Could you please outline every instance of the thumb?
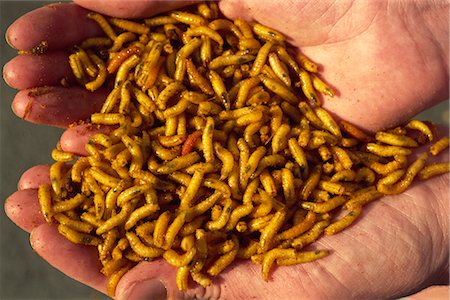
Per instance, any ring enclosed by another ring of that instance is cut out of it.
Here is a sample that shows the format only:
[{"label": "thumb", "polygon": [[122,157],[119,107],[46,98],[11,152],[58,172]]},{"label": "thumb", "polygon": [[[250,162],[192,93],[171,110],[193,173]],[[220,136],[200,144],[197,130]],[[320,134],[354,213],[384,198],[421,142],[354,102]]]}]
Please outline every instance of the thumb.
[{"label": "thumb", "polygon": [[116,299],[121,300],[126,300],[163,299],[184,299],[183,295],[177,288],[175,280],[176,273],[176,269],[161,259],[159,259],[152,262],[141,262],[125,274],[120,281],[116,289]]},{"label": "thumb", "polygon": [[[142,262],[126,273],[122,278],[116,288],[116,299],[121,300],[146,300],[150,299],[154,300],[165,299],[245,299],[236,296],[235,292],[240,290],[241,286],[235,283],[225,284],[223,279],[219,277],[213,280],[213,284],[205,288],[195,283],[190,280],[187,292],[181,292],[178,288],[176,282],[176,277],[177,269],[169,264],[164,259],[159,259],[151,262]],[[250,273],[245,270],[239,269],[243,273]]]},{"label": "thumb", "polygon": [[110,0],[106,1],[102,0],[74,0],[75,3],[87,9],[111,16],[123,18],[140,18],[147,17],[171,10],[190,5],[198,1],[160,1],[118,0]]}]

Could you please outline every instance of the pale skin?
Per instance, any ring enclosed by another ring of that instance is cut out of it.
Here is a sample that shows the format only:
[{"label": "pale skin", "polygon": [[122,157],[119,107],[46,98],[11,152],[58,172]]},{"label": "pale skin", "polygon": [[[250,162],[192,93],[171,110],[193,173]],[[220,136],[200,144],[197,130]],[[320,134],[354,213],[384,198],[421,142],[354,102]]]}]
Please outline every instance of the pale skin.
[{"label": "pale skin", "polygon": [[[240,1],[226,0],[219,3],[222,12],[229,18],[241,17],[260,21],[288,35],[292,44],[300,47],[305,54],[320,64],[323,76],[338,91],[335,99],[324,99],[324,106],[337,116],[372,131],[400,124],[417,113],[448,98],[448,4],[443,1],[297,1]],[[260,279],[260,266],[247,262],[237,263],[229,269],[206,291],[200,288],[189,290],[188,295],[202,297],[220,295],[220,299],[285,299],[302,298],[306,299],[393,298],[410,294],[434,284],[448,284],[448,174],[415,184],[402,195],[387,197],[365,208],[359,221],[345,232],[318,240],[317,249],[331,249],[331,255],[316,262],[298,266],[275,268],[268,283]],[[23,56],[15,58],[5,66],[4,76],[9,85],[20,90],[13,102],[13,109],[18,116],[32,122],[65,127],[74,120],[83,119],[90,115],[104,98],[105,92],[101,91],[88,98],[88,92],[76,87],[66,89],[55,87],[38,96],[30,97],[28,88],[45,85],[58,86],[61,78],[70,75],[65,48],[101,32],[96,25],[84,17],[86,11],[75,5],[59,5],[41,8],[22,17],[11,26],[7,34],[10,44],[17,49],[30,49],[43,40],[49,40],[49,52],[42,56]],[[19,190],[8,199],[5,205],[6,213],[18,226],[31,233],[31,241],[34,249],[49,263],[75,279],[104,292],[106,279],[100,274],[95,249],[73,245],[57,234],[55,227],[45,224],[37,205],[37,189],[40,183],[48,181],[48,166],[39,166],[26,171],[19,183]],[[116,298],[131,299],[139,295],[130,288],[147,279],[158,279],[165,285],[167,295],[176,298],[185,297],[175,287],[175,269],[161,261],[139,265],[126,274],[117,287]],[[149,1],[100,1],[78,0],[78,4],[93,10],[121,17],[145,17],[187,3],[179,2],[164,5]],[[66,150],[84,155],[84,143],[91,133],[82,127],[67,129],[61,139],[61,145]],[[148,284],[140,287],[142,293],[155,286]],[[67,253],[78,259],[69,260],[63,259]],[[449,161],[445,152],[438,160]],[[32,26],[26,26],[36,19],[42,20]],[[68,105],[75,98],[77,105]],[[67,32],[62,37],[58,32]]]}]

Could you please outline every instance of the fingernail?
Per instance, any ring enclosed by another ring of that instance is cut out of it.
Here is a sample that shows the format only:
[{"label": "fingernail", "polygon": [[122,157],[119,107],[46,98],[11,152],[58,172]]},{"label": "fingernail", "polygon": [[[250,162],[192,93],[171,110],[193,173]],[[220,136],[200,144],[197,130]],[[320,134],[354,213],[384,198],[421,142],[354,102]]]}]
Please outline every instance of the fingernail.
[{"label": "fingernail", "polygon": [[10,40],[9,34],[7,30],[5,34],[5,39],[8,45],[12,47]]},{"label": "fingernail", "polygon": [[15,48],[11,42],[10,31],[10,27],[6,30],[5,35],[5,39],[7,43],[10,47]]},{"label": "fingernail", "polygon": [[18,77],[17,70],[15,69],[14,62],[13,63],[11,59],[10,61],[6,63],[3,67],[2,74],[4,80],[8,86],[15,89],[19,89],[17,85]]},{"label": "fingernail", "polygon": [[11,108],[14,113],[20,118],[21,118],[25,119],[29,113],[31,109],[32,103],[32,101],[28,99],[20,99],[21,95],[17,96],[17,94],[11,105]]},{"label": "fingernail", "polygon": [[9,77],[10,73],[9,75],[9,70],[8,68],[9,62],[7,63],[3,66],[2,73],[3,78],[6,83],[10,86]]},{"label": "fingernail", "polygon": [[132,287],[130,292],[127,297],[128,300],[163,300],[167,299],[167,292],[166,288],[160,280],[154,279],[153,280],[143,281],[137,283]]}]

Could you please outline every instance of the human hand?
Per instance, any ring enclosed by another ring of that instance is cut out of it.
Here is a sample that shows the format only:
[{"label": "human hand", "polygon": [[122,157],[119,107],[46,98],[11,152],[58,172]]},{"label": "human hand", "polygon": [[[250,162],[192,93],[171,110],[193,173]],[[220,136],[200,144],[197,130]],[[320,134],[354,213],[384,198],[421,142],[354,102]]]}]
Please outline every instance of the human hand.
[{"label": "human hand", "polygon": [[[260,277],[260,266],[247,261],[237,263],[231,268],[223,272],[213,285],[205,290],[199,286],[188,291],[188,295],[200,299],[292,299],[296,297],[307,299],[348,299],[352,298],[367,299],[395,298],[409,294],[435,284],[447,284],[448,256],[448,174],[415,185],[401,195],[384,197],[375,204],[367,205],[356,225],[337,235],[324,237],[315,243],[318,249],[330,249],[331,255],[311,263],[289,267],[276,268],[267,284]],[[30,241],[35,251],[52,265],[69,276],[104,293],[107,279],[101,274],[96,250],[91,247],[73,244],[58,233],[55,227],[46,224],[40,212],[37,197],[37,187],[44,182],[48,182],[49,166],[39,166],[30,169],[22,177],[19,183],[19,190],[8,199],[5,207],[9,216],[17,225],[31,233]],[[116,295],[117,299],[161,299],[165,299],[166,292],[169,299],[183,299],[174,282],[176,269],[160,259],[151,263],[143,262],[127,273],[118,284]]]},{"label": "human hand", "polygon": [[[251,277],[260,275],[255,265],[246,263],[224,273],[221,280],[207,292],[216,293],[220,291],[224,298],[245,298],[253,295],[260,299],[269,294],[275,298],[291,298],[299,294],[307,298],[327,297],[343,298],[347,296],[371,297],[385,297],[405,294],[428,283],[447,257],[448,249],[445,242],[442,248],[444,253],[432,255],[428,264],[420,261],[429,249],[420,240],[418,232],[432,231],[428,247],[439,248],[439,234],[447,235],[440,231],[448,227],[439,225],[440,219],[429,220],[430,215],[443,210],[442,222],[446,222],[448,211],[445,200],[446,175],[410,189],[408,193],[397,197],[387,197],[377,205],[366,208],[366,216],[350,229],[334,237],[321,238],[320,246],[332,250],[334,254],[318,262],[297,267],[278,269],[273,276],[273,280],[268,285]],[[46,225],[35,227],[41,220],[35,192],[28,190],[10,198],[7,205],[10,217],[21,226],[30,230],[34,228],[32,239],[34,247],[44,258],[67,274],[100,290],[104,290],[104,279],[98,272],[99,268],[95,254],[83,247],[70,244],[61,237],[50,227]],[[126,296],[130,291],[129,287],[135,282],[158,276],[167,286],[169,293],[175,292],[172,267],[162,266],[162,262],[141,264],[126,275],[118,288],[118,295]],[[84,142],[79,135],[87,136],[86,132],[78,129],[69,129],[63,137],[62,141],[67,150],[82,154]],[[44,178],[47,171],[44,166],[26,173],[20,183],[21,189],[32,189],[37,187],[36,174]],[[442,203],[430,207],[429,215],[425,212],[416,212],[417,208],[430,206],[425,197],[431,188],[443,193],[437,197]],[[78,106],[66,114],[79,120],[81,111],[88,117],[90,113],[89,108],[81,110]],[[41,122],[43,117],[36,112],[35,106],[31,106],[27,118],[32,121]],[[43,122],[64,126],[64,119],[50,113],[50,117]],[[396,248],[387,258],[380,258],[379,252],[394,244]],[[57,93],[46,94],[48,102],[52,103],[63,95],[74,95],[74,93],[65,94],[65,90],[56,97]],[[382,230],[389,230],[389,224],[393,234],[401,232],[400,241],[394,241],[395,236],[385,237]],[[365,102],[359,106],[355,106],[355,114],[367,115],[368,111],[363,110],[368,106]],[[394,284],[387,278],[395,271],[401,272],[398,277],[404,279]],[[80,258],[70,263],[64,259],[66,252],[74,253]],[[380,259],[397,260],[400,267],[394,271],[392,263],[383,263]],[[15,213],[20,204],[28,203],[20,218]],[[340,95],[354,95],[356,91],[339,89]],[[317,276],[317,287],[310,288],[311,278]],[[334,64],[329,64],[304,51],[312,58],[328,66]],[[409,270],[413,268],[424,273],[420,276]],[[378,120],[380,126],[391,125],[386,121]],[[335,99],[327,101],[326,105],[333,101],[346,101],[351,99]],[[331,82],[340,88],[328,75],[323,75]],[[409,256],[404,255],[412,249],[416,251]],[[364,127],[373,128],[371,124],[362,123]],[[62,108],[64,104],[57,104],[54,109]],[[30,78],[39,78],[32,71]],[[406,217],[395,211],[400,208]],[[334,74],[342,73],[344,69],[340,68]],[[420,199],[406,199],[412,195]],[[34,41],[44,40],[42,36]],[[17,65],[11,69],[20,70]],[[361,268],[351,269],[360,264]],[[65,77],[70,72],[64,70]],[[43,74],[56,74],[44,71]],[[222,6],[226,12],[225,1]],[[383,229],[376,229],[378,224]],[[400,266],[411,266],[408,269]],[[99,95],[98,102],[103,99]],[[31,62],[31,67],[37,63]],[[338,115],[340,110],[334,110]],[[36,221],[31,225],[30,220]],[[363,239],[375,239],[369,241]]]},{"label": "human hand", "polygon": [[[377,130],[398,124],[441,101],[448,99],[448,30],[446,21],[448,4],[444,1],[390,1],[362,2],[347,0],[336,3],[332,1],[283,1],[283,4],[269,0],[261,1],[242,1],[226,0],[219,3],[226,17],[234,18],[239,16],[260,21],[286,34],[294,46],[298,46],[308,57],[324,66],[320,73],[336,89],[338,97],[324,101],[324,107],[348,121],[370,130]],[[73,79],[67,60],[67,48],[88,37],[97,36],[102,33],[95,23],[85,18],[85,11],[80,9],[58,9],[54,6],[22,18],[8,31],[7,38],[16,49],[29,50],[43,40],[48,41],[51,52],[40,56],[21,55],[17,57],[5,66],[4,74],[6,80],[12,87],[23,90],[14,100],[13,108],[17,115],[33,122],[54,124],[63,126],[87,116],[98,108],[104,96],[100,91],[93,95],[79,88],[64,89],[58,88],[40,97],[30,97],[26,89],[38,86],[59,86],[62,78]],[[186,2],[166,2],[163,6],[157,1],[139,1],[125,2],[121,0],[105,1],[80,0],[79,4],[102,13],[123,17],[144,17],[187,4]],[[53,117],[43,118],[39,104],[51,102],[53,107],[46,107],[46,114]],[[89,101],[71,100],[87,97]],[[70,103],[77,103],[76,107],[71,108]],[[65,107],[63,112],[57,107]]]}]

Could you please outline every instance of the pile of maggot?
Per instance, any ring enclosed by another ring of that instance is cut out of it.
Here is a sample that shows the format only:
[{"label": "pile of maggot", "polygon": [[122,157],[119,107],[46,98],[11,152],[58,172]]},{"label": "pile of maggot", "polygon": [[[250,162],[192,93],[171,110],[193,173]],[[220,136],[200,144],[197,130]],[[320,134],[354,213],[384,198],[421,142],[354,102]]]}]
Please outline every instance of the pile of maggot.
[{"label": "pile of maggot", "polygon": [[[426,164],[428,153],[423,153],[410,164],[407,158],[415,147],[433,141],[434,126],[414,119],[404,126],[371,135],[344,121],[337,122],[321,107],[318,92],[332,98],[333,90],[318,77],[317,65],[286,44],[283,34],[259,24],[239,19],[232,21],[220,17],[216,3],[212,2],[139,21],[110,18],[91,12],[86,16],[97,22],[107,36],[85,39],[70,56],[70,65],[78,82],[91,91],[113,84],[100,112],[92,114],[90,122],[95,125],[107,125],[108,129],[91,137],[86,146],[88,156],[75,159],[75,155],[62,151],[59,145],[51,152],[55,161],[50,170],[51,184],[43,184],[39,189],[39,200],[44,217],[50,223],[57,222],[59,232],[72,242],[97,246],[103,274],[109,276],[108,293],[112,295],[121,276],[138,263],[162,257],[177,269],[176,281],[180,290],[186,290],[190,278],[202,286],[211,285],[211,279],[237,259],[249,259],[262,266],[263,279],[268,280],[271,265],[291,265],[313,261],[328,254],[326,250],[306,251],[302,248],[317,240],[322,234],[331,235],[345,229],[359,216],[364,205],[383,196],[403,192],[417,175],[423,179],[448,171],[449,163]],[[429,152],[435,155],[448,146],[448,137],[434,143]],[[343,210],[348,212],[343,218],[335,218]]]}]

